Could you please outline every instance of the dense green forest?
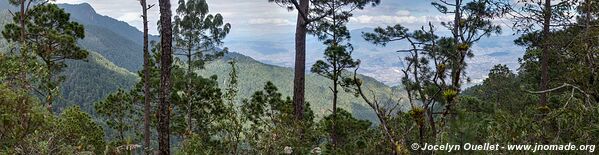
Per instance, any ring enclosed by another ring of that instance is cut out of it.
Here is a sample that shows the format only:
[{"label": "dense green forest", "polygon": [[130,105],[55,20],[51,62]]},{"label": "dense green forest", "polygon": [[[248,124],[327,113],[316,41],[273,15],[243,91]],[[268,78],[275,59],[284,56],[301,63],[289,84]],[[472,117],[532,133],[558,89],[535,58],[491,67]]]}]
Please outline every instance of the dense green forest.
[{"label": "dense green forest", "polygon": [[[64,4],[35,0],[0,0],[0,7],[0,121],[0,154],[594,154],[599,137],[599,43],[599,1],[593,0],[444,0],[422,1],[452,19],[438,23],[431,20],[415,29],[401,22],[353,35],[348,27],[356,13],[368,8],[385,7],[380,0],[271,0],[252,3],[272,3],[298,16],[295,26],[295,69],[266,64],[228,48],[225,40],[237,26],[228,22],[231,15],[212,9],[206,0],[160,0],[155,4],[140,0],[138,7],[145,27],[140,31],[127,23],[97,14],[90,4]],[[496,64],[481,83],[472,84],[467,72],[479,41],[492,35],[511,33],[519,36],[513,43],[524,48],[519,68],[511,69],[504,64]],[[401,53],[401,86],[388,86],[370,77],[359,74],[362,61],[351,56],[359,51],[349,41],[359,35],[373,46],[404,47],[388,53]],[[314,36],[324,46],[322,58],[306,67],[306,36]],[[148,24],[158,23],[158,36],[148,34]],[[159,9],[159,14],[147,13],[151,9]],[[148,21],[148,17],[159,17],[160,21]],[[512,148],[516,145],[529,145],[528,148]]]}]

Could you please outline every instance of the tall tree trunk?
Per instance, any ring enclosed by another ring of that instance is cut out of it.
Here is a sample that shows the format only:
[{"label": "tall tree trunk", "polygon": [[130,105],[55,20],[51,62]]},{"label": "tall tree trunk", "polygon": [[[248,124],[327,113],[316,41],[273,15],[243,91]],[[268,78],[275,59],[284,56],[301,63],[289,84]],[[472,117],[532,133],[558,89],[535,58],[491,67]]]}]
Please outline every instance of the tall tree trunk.
[{"label": "tall tree trunk", "polygon": [[[338,93],[337,88],[338,82],[338,78],[341,74],[340,68],[339,68],[338,64],[338,59],[339,59],[338,55],[335,55],[332,66],[333,66],[333,96],[333,102],[332,119],[333,117],[332,126],[332,132],[331,136],[333,147],[333,151],[335,151],[337,146],[337,142],[338,138],[336,133],[337,113],[337,103]],[[333,26],[335,28],[337,28],[336,13],[335,2],[333,2],[333,14],[332,12]],[[332,46],[334,47],[338,47],[337,32],[332,32],[333,34],[333,39]]]},{"label": "tall tree trunk", "polygon": [[[332,124],[331,135],[333,150],[335,150],[337,146],[337,142],[338,138],[336,132],[337,114],[337,105],[338,91],[337,89],[338,81],[336,78],[337,75],[335,75],[333,82],[333,101],[332,120]],[[336,72],[336,68],[332,71]]]},{"label": "tall tree trunk", "polygon": [[19,78],[21,81],[22,88],[27,92],[29,91],[27,77],[27,72],[26,68],[28,59],[27,56],[25,37],[26,39],[25,13],[26,9],[25,8],[25,1],[27,0],[20,0],[20,12],[19,23],[21,28],[20,33],[21,33],[20,38],[21,66],[25,68],[25,70],[22,70],[19,74]]},{"label": "tall tree trunk", "polygon": [[150,106],[151,108],[150,99],[150,91],[149,82],[150,78],[149,63],[148,38],[148,23],[147,10],[149,9],[146,0],[140,0],[142,8],[143,27],[143,46],[144,68],[144,95],[144,128],[143,132],[144,136],[144,151],[147,155],[150,148],[150,139],[151,135],[150,130]]},{"label": "tall tree trunk", "polygon": [[[461,8],[463,0],[455,0],[454,23],[453,32],[454,44],[458,57],[458,63],[454,64],[451,73],[451,84],[454,90],[459,94],[460,92],[460,88],[461,74],[464,66],[464,62],[467,50],[461,49],[458,47],[462,44],[465,44],[461,38],[462,36],[461,32],[460,23],[462,17],[461,14],[462,13]],[[451,100],[445,105],[445,109],[442,116],[440,128],[442,128],[445,124],[445,118],[450,112],[452,106],[456,100]]]},{"label": "tall tree trunk", "polygon": [[[25,40],[26,31],[25,30],[25,0],[20,0],[20,15],[19,20],[21,28],[20,33],[21,33],[20,40],[21,44],[23,44],[24,44]],[[24,45],[20,45],[22,46]]]},{"label": "tall tree trunk", "polygon": [[[461,13],[463,13],[461,9],[463,0],[455,0],[454,22],[452,31],[454,40],[455,51],[458,56],[458,63],[454,63],[452,66],[451,75],[451,86],[454,91],[459,95],[460,89],[461,74],[463,70],[465,58],[468,49],[460,49],[461,44],[465,44],[464,40],[462,39],[463,35],[461,30],[460,23],[462,17]],[[445,108],[441,118],[439,127],[440,129],[444,128],[447,115],[449,115],[451,110],[451,106],[454,105],[456,100],[452,99],[445,104]],[[436,137],[435,138],[436,141]]]},{"label": "tall tree trunk", "polygon": [[305,99],[304,100],[305,86],[305,58],[307,27],[307,20],[303,17],[301,12],[308,14],[309,6],[309,0],[300,0],[298,11],[296,28],[295,39],[295,51],[296,49],[295,58],[295,63],[294,86],[293,101],[294,109],[294,113],[296,120],[301,121],[303,120],[304,109],[304,105]]},{"label": "tall tree trunk", "polygon": [[[453,27],[454,46],[458,47],[462,45],[459,45],[464,43],[460,41],[461,34],[460,30],[461,12],[461,4],[462,0],[456,0],[455,12],[454,17],[454,29]],[[454,89],[459,89],[461,75],[463,63],[464,56],[466,51],[461,50],[458,48],[456,48],[456,51],[459,57],[459,58],[458,62],[460,63],[454,64],[454,69],[451,71],[453,72],[452,77],[452,86],[456,88]]]},{"label": "tall tree trunk", "polygon": [[158,127],[159,137],[159,151],[161,155],[170,155],[170,131],[169,127],[170,111],[170,102],[171,80],[172,52],[172,36],[171,13],[171,7],[170,0],[159,0],[160,14],[160,21],[161,29],[160,27],[161,41],[161,56],[160,69],[161,67],[159,106],[159,123]]},{"label": "tall tree trunk", "polygon": [[186,135],[192,133],[192,115],[191,117],[192,110],[191,95],[191,91],[192,73],[192,51],[191,47],[188,48],[187,59],[187,65],[188,63],[187,70],[187,76],[186,90],[187,100],[188,104],[186,116],[187,128]]},{"label": "tall tree trunk", "polygon": [[[542,91],[547,90],[548,80],[548,69],[549,47],[548,45],[549,41],[550,30],[551,18],[551,11],[552,13],[551,4],[551,0],[545,0],[544,7],[543,18],[543,31],[542,50],[542,54],[540,58],[541,62],[541,75],[540,90]],[[544,91],[541,95],[540,100],[540,106],[546,106],[547,102],[547,95]]]}]

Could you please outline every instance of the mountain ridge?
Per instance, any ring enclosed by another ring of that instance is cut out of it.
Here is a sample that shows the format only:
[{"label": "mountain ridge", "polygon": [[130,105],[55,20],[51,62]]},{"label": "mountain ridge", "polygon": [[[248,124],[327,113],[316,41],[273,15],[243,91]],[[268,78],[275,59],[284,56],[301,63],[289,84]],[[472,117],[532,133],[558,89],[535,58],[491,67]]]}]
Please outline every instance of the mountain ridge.
[{"label": "mountain ridge", "polygon": [[[129,89],[140,79],[135,72],[141,68],[143,57],[141,45],[130,39],[113,31],[116,27],[110,27],[111,23],[103,24],[94,24],[94,20],[74,18],[74,20],[84,25],[86,32],[86,37],[78,42],[81,46],[91,52],[87,62],[83,61],[67,61],[68,66],[63,73],[67,79],[63,84],[61,89],[64,96],[61,100],[63,107],[74,105],[79,105],[86,111],[94,114],[93,103],[105,97],[118,89]],[[239,99],[248,98],[256,91],[262,90],[266,81],[273,81],[284,96],[292,96],[293,69],[289,67],[283,67],[264,63],[249,56],[234,52],[230,52],[223,58],[206,64],[206,69],[197,71],[204,76],[218,75],[219,87],[224,87],[224,82],[228,77],[229,66],[228,61],[234,59],[238,62],[240,81],[240,92]],[[306,97],[319,118],[330,112],[329,103],[333,96],[328,88],[331,82],[325,78],[308,72],[306,79]],[[376,120],[375,116],[362,100],[350,93],[340,92],[340,106],[362,119]],[[402,97],[401,91],[390,87],[370,77],[361,76],[365,81],[365,89],[371,89],[376,92],[379,99],[395,100]],[[89,14],[96,12],[92,10],[85,11],[85,8],[92,9],[90,5],[72,5],[73,8],[64,9],[73,14],[78,12],[88,13],[77,18],[94,18],[99,16]],[[131,29],[127,33],[138,33],[138,30],[128,25]],[[111,17],[102,16],[111,22],[119,22],[115,19],[107,19]]]},{"label": "mountain ridge", "polygon": [[[111,30],[117,34],[134,42],[138,44],[143,44],[143,32],[136,28],[132,26],[128,23],[111,17],[99,14],[94,9],[89,3],[71,4],[61,3],[56,5],[60,7],[71,14],[71,18],[76,20],[87,25],[101,26],[107,28]],[[149,40],[159,40],[159,36],[153,35],[149,35]]]}]

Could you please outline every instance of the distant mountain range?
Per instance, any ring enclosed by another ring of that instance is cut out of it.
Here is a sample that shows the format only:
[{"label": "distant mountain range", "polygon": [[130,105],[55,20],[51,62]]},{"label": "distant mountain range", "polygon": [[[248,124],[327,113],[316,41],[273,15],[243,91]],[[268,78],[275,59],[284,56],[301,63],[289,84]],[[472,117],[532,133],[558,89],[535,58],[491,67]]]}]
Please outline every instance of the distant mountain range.
[{"label": "distant mountain range", "polygon": [[[68,76],[63,88],[64,104],[79,104],[87,108],[94,102],[118,88],[130,88],[137,80],[137,76],[133,73],[141,69],[143,60],[142,56],[142,32],[125,22],[119,21],[110,17],[97,14],[89,4],[60,4],[59,6],[71,14],[71,18],[85,26],[86,38],[80,41],[80,45],[93,52],[90,57],[94,61],[84,62],[79,61],[69,62],[70,66],[64,74]],[[284,95],[291,96],[293,72],[291,68],[293,64],[293,38],[283,38],[272,41],[274,36],[257,36],[253,38],[237,38],[233,40],[229,40],[224,44],[231,49],[240,53],[230,53],[226,58],[207,65],[206,70],[199,70],[201,74],[206,76],[214,74],[218,75],[223,87],[229,68],[226,62],[231,59],[237,59],[240,70],[242,97],[248,97],[255,91],[260,90],[266,81],[273,81],[280,89]],[[383,47],[373,45],[364,40],[361,36],[362,32],[371,32],[372,28],[351,30],[353,44],[355,48],[353,54],[354,58],[363,60],[360,73],[374,78],[363,77],[368,81],[369,88],[380,94],[379,97],[391,100],[395,100],[403,96],[399,87],[389,87],[399,85],[400,76],[399,71],[402,66],[402,55],[395,52],[408,46],[404,43],[396,43]],[[512,44],[512,40],[516,38],[515,36],[494,36],[489,39],[483,39],[474,48],[476,56],[469,61],[468,74],[473,80],[474,84],[482,81],[492,66],[499,63],[506,64],[514,69],[517,65],[517,60],[522,54],[522,49]],[[328,80],[312,74],[307,75],[307,99],[321,115],[327,112],[330,95],[328,88]],[[342,106],[355,114],[368,112],[361,100],[348,94],[342,93]],[[315,38],[308,39],[307,68],[322,57],[323,45]],[[8,12],[4,11],[0,22],[7,22],[10,18]],[[13,8],[5,5],[6,1],[0,1],[0,9]],[[159,40],[159,36],[151,36],[150,40]],[[371,118],[369,114],[363,114],[364,118]],[[279,36],[293,36],[287,34],[283,34]]]},{"label": "distant mountain range", "polygon": [[[360,73],[370,76],[388,85],[394,86],[400,84],[401,76],[402,75],[400,71],[403,66],[402,58],[407,55],[395,51],[409,48],[409,44],[405,42],[397,42],[391,43],[384,47],[372,44],[363,39],[362,32],[373,32],[373,28],[360,28],[351,30],[351,43],[354,47],[353,58],[362,60]],[[473,46],[475,57],[471,59],[467,60],[468,65],[467,74],[472,80],[470,85],[481,82],[486,76],[491,68],[497,64],[506,64],[512,69],[517,69],[518,63],[517,59],[522,57],[524,49],[513,44],[517,36],[506,34],[488,38],[484,38]],[[294,45],[293,32],[289,32],[284,34],[264,35],[259,35],[249,38],[237,37],[226,42],[226,46],[248,56],[255,58],[260,61],[269,64],[288,67],[294,67]],[[306,68],[309,69],[317,59],[322,59],[325,48],[321,42],[314,37],[308,37],[306,55],[307,59]],[[442,31],[445,27],[437,27],[438,31]]]},{"label": "distant mountain range", "polygon": [[[130,41],[116,40],[101,41],[105,45],[95,45],[90,47],[104,47],[92,50],[99,52],[114,63],[131,71],[140,70],[141,56],[135,52],[123,53],[126,57],[116,57],[122,54],[114,54],[116,51],[111,47],[124,47],[130,51],[140,51],[142,33],[134,27],[124,22],[116,20],[110,17],[97,14],[89,4],[84,3],[79,5],[63,4],[59,5],[72,14],[72,18],[84,24],[88,31],[102,31],[94,29],[105,28],[110,30],[114,33],[100,34],[90,32],[90,39],[94,34],[101,35],[118,35]],[[352,57],[362,60],[361,73],[372,77],[390,86],[399,85],[401,76],[399,72],[403,64],[402,60],[405,55],[394,52],[409,47],[405,42],[392,43],[385,47],[376,46],[364,40],[361,36],[362,32],[373,32],[371,27],[351,30],[352,42],[355,48]],[[249,37],[233,36],[226,40],[225,45],[232,50],[253,58],[264,63],[286,67],[294,67],[294,46],[293,31],[282,34],[256,35]],[[492,36],[488,38],[484,38],[473,46],[475,57],[466,62],[470,64],[467,69],[468,75],[473,82],[465,85],[472,85],[481,82],[486,76],[490,68],[496,64],[506,64],[513,70],[517,69],[518,59],[522,57],[524,49],[513,44],[513,40],[518,36],[505,33],[499,36]],[[308,70],[315,61],[322,58],[324,47],[320,41],[313,37],[308,37],[307,56],[306,66]],[[6,1],[0,1],[0,8],[11,8]],[[158,40],[159,36],[151,36],[150,40]],[[439,26],[436,31],[443,32],[444,28]],[[100,44],[92,41],[82,44]],[[123,61],[124,58],[132,61]]]},{"label": "distant mountain range", "polygon": [[[86,38],[79,43],[91,50],[98,52],[117,65],[134,72],[139,70],[142,68],[143,60],[142,48],[143,42],[143,33],[134,27],[125,22],[116,20],[110,17],[97,14],[91,6],[87,3],[77,4],[78,5],[66,4],[59,4],[60,7],[71,14],[71,19],[84,25],[86,32]],[[150,35],[149,40],[159,40],[158,36]]]},{"label": "distant mountain range", "polygon": [[[140,79],[134,73],[142,67],[143,59],[141,42],[143,33],[124,22],[97,14],[90,5],[85,3],[76,5],[65,4],[58,5],[71,14],[71,18],[85,26],[86,37],[78,43],[91,52],[87,61],[69,61],[68,66],[63,73],[67,77],[62,86],[63,98],[58,100],[58,106],[80,105],[83,109],[93,114],[93,103],[105,97],[119,88],[128,89]],[[240,87],[240,94],[238,99],[247,98],[256,91],[261,90],[267,81],[272,81],[279,89],[284,96],[292,96],[293,70],[289,68],[266,64],[244,55],[232,52],[226,55],[223,59],[212,62],[207,65],[205,70],[197,70],[202,76],[218,75],[220,86],[225,86],[225,79],[227,79],[230,68],[228,61],[235,60],[239,69]],[[330,112],[331,93],[328,87],[331,82],[325,78],[309,73],[306,78],[306,98],[319,118]],[[358,118],[374,120],[374,115],[361,99],[356,97],[349,93],[340,92],[340,107],[352,112]],[[361,76],[365,81],[365,88],[372,90],[377,94],[377,99],[381,101],[396,101],[404,95],[398,87],[390,87],[372,78]],[[3,13],[0,17],[9,17],[8,13]],[[153,40],[158,40],[157,36],[152,36]]]}]

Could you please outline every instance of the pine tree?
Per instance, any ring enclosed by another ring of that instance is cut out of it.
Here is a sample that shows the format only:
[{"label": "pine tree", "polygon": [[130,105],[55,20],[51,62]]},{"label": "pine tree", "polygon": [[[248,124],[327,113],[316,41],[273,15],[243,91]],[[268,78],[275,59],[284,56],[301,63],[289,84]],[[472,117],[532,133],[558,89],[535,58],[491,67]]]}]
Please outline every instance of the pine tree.
[{"label": "pine tree", "polygon": [[[41,81],[45,84],[41,87],[45,94],[47,107],[50,112],[55,95],[59,94],[59,85],[65,78],[58,75],[66,66],[65,61],[70,59],[79,60],[87,58],[88,52],[77,45],[77,40],[84,38],[84,27],[76,22],[70,21],[70,15],[53,3],[44,5],[38,5],[27,12],[26,27],[27,34],[25,42],[29,48],[31,46],[33,51],[44,64],[45,67],[44,80]],[[18,42],[21,38],[21,28],[15,24],[7,24],[3,33],[4,38],[13,42]],[[19,23],[19,18],[14,17],[15,23]]]},{"label": "pine tree", "polygon": [[19,68],[20,71],[19,76],[18,74],[21,84],[21,88],[25,89],[27,91],[31,90],[29,89],[30,85],[28,81],[27,76],[28,68],[25,66],[29,66],[28,63],[30,58],[30,54],[26,43],[27,32],[26,25],[26,17],[30,15],[28,15],[33,2],[33,6],[38,5],[38,0],[9,0],[9,3],[13,5],[18,5],[19,9],[18,15],[14,16],[16,21],[18,17],[18,22],[20,29],[19,43],[20,45],[20,56],[21,60],[20,65],[25,68]]},{"label": "pine tree", "polygon": [[192,92],[191,87],[192,78],[197,75],[194,74],[195,68],[203,68],[205,62],[210,61],[223,56],[227,49],[222,50],[216,49],[224,43],[222,41],[230,31],[231,27],[230,23],[223,23],[223,18],[221,14],[213,15],[209,14],[209,8],[207,2],[204,0],[179,0],[179,5],[176,11],[177,14],[174,18],[174,27],[173,31],[176,51],[180,51],[183,53],[176,53],[176,55],[181,55],[187,58],[187,82],[185,90],[187,105],[185,107],[187,110],[186,120],[188,132],[191,132],[193,124],[191,116],[193,110],[191,100],[191,96]]},{"label": "pine tree", "polygon": [[[593,1],[585,1],[577,3],[575,12],[572,10],[574,6],[559,3],[552,6],[552,19],[551,30],[547,38],[543,36],[543,31],[539,30],[520,28],[526,33],[516,40],[515,43],[526,48],[526,53],[520,61],[521,66],[519,70],[522,78],[527,83],[538,83],[529,85],[529,89],[538,89],[540,83],[542,83],[543,71],[543,61],[540,60],[544,55],[544,48],[549,48],[549,54],[546,59],[550,62],[546,65],[550,69],[547,74],[550,80],[548,83],[548,88],[544,90],[535,91],[535,94],[547,94],[551,93],[551,96],[547,96],[547,105],[541,105],[539,109],[543,112],[557,108],[554,98],[559,98],[559,94],[562,94],[561,90],[556,88],[563,88],[566,84],[568,88],[577,87],[584,91],[587,97],[592,100],[599,101],[599,98],[594,88],[597,84],[594,79],[597,79],[597,53],[594,49],[597,44],[593,39],[597,34],[595,33],[597,22],[596,12],[597,3]],[[564,16],[564,15],[577,13],[577,16]],[[562,29],[555,29],[556,25],[561,25]],[[526,24],[523,20],[516,24]],[[567,4],[574,2],[568,1],[563,2]],[[538,24],[540,23],[534,22],[529,24]]]},{"label": "pine tree", "polygon": [[[553,4],[551,0],[538,0],[516,1],[509,1],[505,0],[503,1],[494,2],[501,8],[514,20],[513,29],[519,32],[523,32],[527,35],[532,34],[537,34],[536,39],[532,40],[536,44],[540,45],[541,54],[538,58],[540,62],[540,74],[539,87],[540,91],[547,90],[550,80],[549,74],[550,66],[549,62],[551,58],[552,44],[552,28],[557,27],[568,26],[571,21],[578,2],[578,0],[566,0]],[[547,109],[547,93],[541,93],[539,101],[539,106],[543,109]],[[536,30],[537,27],[541,27],[541,30]]]},{"label": "pine tree", "polygon": [[295,36],[295,55],[294,78],[293,99],[294,111],[294,115],[296,120],[302,120],[303,118],[304,104],[305,100],[304,96],[305,92],[305,62],[306,44],[307,26],[315,20],[309,18],[310,11],[310,0],[299,0],[299,4],[297,0],[267,0],[270,2],[281,4],[286,6],[288,10],[297,9],[298,13],[297,18]]},{"label": "pine tree", "polygon": [[[306,36],[309,32],[310,25],[331,15],[333,11],[323,9],[324,4],[329,2],[325,0],[300,0],[299,2],[296,0],[268,0],[269,2],[279,4],[289,10],[298,10],[295,37],[295,50],[294,83],[293,101],[294,107],[294,115],[296,120],[302,120],[303,118],[305,102],[305,64]],[[343,2],[347,5],[356,5],[355,9],[359,9],[369,3],[378,4],[381,0],[351,0]]]},{"label": "pine tree", "polygon": [[148,18],[147,11],[155,5],[148,5],[146,0],[140,0],[140,4],[142,8],[143,32],[143,56],[144,60],[143,77],[144,107],[144,125],[143,129],[144,143],[144,151],[149,151],[151,147],[150,138],[151,138],[150,125],[150,112],[151,110],[150,87],[149,83],[150,79],[150,56],[148,48],[149,48],[148,41]]},{"label": "pine tree", "polygon": [[[404,50],[400,50],[397,52],[404,52],[410,54],[403,59],[408,63],[403,65],[406,66],[401,70],[403,74],[402,81],[407,93],[409,102],[412,109],[410,112],[414,114],[413,118],[417,123],[420,133],[420,142],[423,143],[426,137],[426,125],[424,120],[428,118],[428,124],[433,138],[436,133],[436,123],[433,115],[435,102],[441,102],[441,93],[448,88],[446,80],[446,73],[445,68],[450,60],[452,54],[447,52],[452,50],[450,46],[449,49],[446,45],[451,44],[453,40],[446,38],[439,38],[435,33],[433,24],[430,22],[428,28],[422,28],[413,32],[408,32],[408,29],[398,24],[394,26],[389,26],[385,28],[376,28],[373,33],[363,33],[365,40],[369,41],[376,45],[380,45],[385,46],[391,42],[402,41],[408,42],[411,48]],[[416,105],[419,100],[422,106]]]},{"label": "pine tree", "polygon": [[124,144],[126,139],[126,134],[129,134],[132,127],[134,127],[134,117],[135,113],[133,96],[121,89],[118,89],[115,93],[111,94],[105,99],[94,104],[94,108],[99,115],[106,118],[106,124],[112,129],[117,131],[117,136],[118,140],[117,143]]},{"label": "pine tree", "polygon": [[[101,126],[95,123],[90,115],[86,113],[81,111],[80,107],[71,107],[66,109],[61,113],[60,117],[56,123],[57,137],[61,137],[57,144],[59,146],[53,146],[53,148],[60,148],[60,145],[64,145],[66,144],[77,148],[68,153],[67,152],[57,153],[58,154],[77,154],[77,152],[91,151],[95,154],[99,154],[103,153],[105,149],[104,132]],[[54,153],[49,152],[50,154]]]},{"label": "pine tree", "polygon": [[237,101],[238,91],[239,93],[238,82],[238,74],[237,69],[236,62],[237,61],[233,60],[228,62],[231,66],[231,70],[229,73],[229,79],[225,83],[226,87],[223,96],[226,102],[225,119],[221,123],[220,129],[224,131],[224,143],[228,146],[229,150],[227,153],[236,154],[240,154],[240,149],[239,145],[242,144],[242,135],[246,134],[248,133],[243,130],[245,119],[243,119],[241,111]]},{"label": "pine tree", "polygon": [[[129,93],[135,104],[144,104],[138,107],[143,107],[143,116],[134,115],[134,117],[140,118],[144,119],[144,130],[146,130],[145,125],[147,119],[148,123],[148,137],[146,137],[144,132],[143,138],[144,142],[143,150],[147,154],[151,153],[156,150],[152,146],[150,142],[149,145],[145,145],[146,138],[151,141],[152,133],[151,128],[157,124],[153,124],[157,119],[158,111],[157,106],[159,102],[160,86],[160,60],[161,56],[159,51],[160,49],[160,45],[153,41],[149,43],[152,48],[149,54],[147,62],[147,71],[146,69],[138,71],[137,76],[142,77],[148,75],[148,79],[141,78],[139,82],[135,84]],[[146,105],[146,101],[148,101],[149,105]],[[146,112],[146,108],[148,109]]]},{"label": "pine tree", "polygon": [[381,2],[378,0],[364,0],[346,1],[336,0],[330,1],[321,0],[312,4],[315,6],[311,13],[328,15],[314,23],[310,28],[310,32],[313,33],[328,46],[324,53],[325,61],[319,60],[312,66],[311,71],[312,72],[332,80],[332,88],[330,88],[333,94],[332,109],[332,118],[333,120],[331,134],[332,145],[334,150],[337,143],[335,120],[337,110],[338,86],[344,81],[343,72],[347,69],[356,67],[360,62],[352,59],[351,55],[353,48],[348,42],[350,38],[349,31],[345,25],[349,22],[349,18],[353,15],[350,13],[356,9],[363,9],[365,6],[370,4],[374,6]]},{"label": "pine tree", "polygon": [[445,1],[433,2],[432,5],[437,8],[438,11],[444,14],[452,14],[454,17],[453,21],[449,22],[443,22],[440,24],[451,30],[453,37],[449,39],[453,42],[446,45],[444,49],[450,51],[449,56],[448,63],[446,67],[450,74],[450,89],[444,90],[443,94],[447,99],[440,122],[440,126],[443,128],[446,117],[450,114],[452,106],[456,104],[455,98],[461,93],[461,85],[464,81],[465,71],[467,65],[466,58],[470,58],[474,56],[473,52],[471,47],[483,37],[488,37],[492,34],[497,34],[501,33],[501,27],[493,23],[492,19],[496,17],[502,11],[502,9],[490,4],[495,1],[489,0],[476,0],[472,1],[456,0],[452,3]]},{"label": "pine tree", "polygon": [[[294,118],[294,108],[290,97],[283,98],[282,94],[278,92],[278,88],[271,82],[267,82],[263,90],[257,91],[248,99],[243,99],[243,103],[240,107],[244,122],[241,124],[250,124],[244,128],[244,132],[248,133],[245,138],[251,147],[249,152],[255,154],[274,154],[278,153],[286,147],[293,147],[293,152],[306,153],[310,147],[317,145],[320,138],[316,136],[311,128],[314,116],[313,110],[309,109],[309,104],[304,112],[306,115],[304,122],[297,122]],[[298,124],[304,124],[306,133],[303,138],[295,135],[298,129],[292,127]]]},{"label": "pine tree", "polygon": [[[172,124],[177,127],[172,127],[172,133],[180,134],[182,137],[186,137],[192,134],[198,134],[200,139],[208,141],[210,136],[215,130],[214,124],[223,118],[225,107],[223,102],[221,89],[218,87],[217,76],[214,75],[206,78],[199,76],[187,76],[185,69],[181,68],[178,66],[173,66],[172,73],[173,86],[172,91],[178,93],[172,94],[173,113],[172,115],[173,119]],[[194,126],[190,126],[187,124],[190,119],[195,121],[198,125]],[[194,90],[189,94],[182,94],[189,89]]]}]

